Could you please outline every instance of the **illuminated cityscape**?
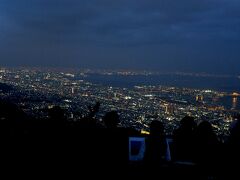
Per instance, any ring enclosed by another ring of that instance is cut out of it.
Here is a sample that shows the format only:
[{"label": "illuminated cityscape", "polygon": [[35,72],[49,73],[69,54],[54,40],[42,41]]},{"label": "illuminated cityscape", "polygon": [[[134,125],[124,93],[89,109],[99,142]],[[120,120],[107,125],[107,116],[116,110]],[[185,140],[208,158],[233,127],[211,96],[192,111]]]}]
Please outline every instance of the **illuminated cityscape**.
[{"label": "illuminated cityscape", "polygon": [[[42,118],[47,116],[45,109],[58,105],[64,109],[69,120],[75,121],[84,116],[87,111],[88,106],[100,102],[101,106],[97,117],[101,120],[105,113],[112,110],[117,110],[121,118],[121,125],[125,127],[133,127],[139,130],[148,131],[150,122],[155,119],[160,120],[166,125],[166,134],[171,134],[178,126],[181,119],[187,115],[193,116],[198,123],[202,120],[207,120],[211,122],[216,132],[220,136],[224,136],[228,135],[229,126],[233,119],[233,115],[238,112],[238,98],[239,94],[235,92],[230,93],[207,89],[201,89],[178,87],[162,86],[159,82],[159,85],[136,85],[132,87],[125,87],[107,86],[100,83],[93,83],[87,80],[87,77],[100,74],[110,76],[114,75],[131,77],[137,75],[151,76],[151,72],[122,71],[86,70],[88,69],[78,70],[48,69],[30,68],[19,68],[15,69],[5,68],[0,69],[0,82],[13,87],[12,89],[6,92],[0,91],[1,98],[11,100],[18,104],[24,111],[30,115]],[[231,107],[229,108],[223,103],[226,98],[231,100]]]}]

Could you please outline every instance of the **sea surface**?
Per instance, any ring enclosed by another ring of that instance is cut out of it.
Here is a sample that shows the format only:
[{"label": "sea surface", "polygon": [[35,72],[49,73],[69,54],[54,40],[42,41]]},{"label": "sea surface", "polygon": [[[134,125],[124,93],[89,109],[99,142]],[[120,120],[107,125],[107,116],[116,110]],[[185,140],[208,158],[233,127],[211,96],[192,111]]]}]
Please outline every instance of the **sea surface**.
[{"label": "sea surface", "polygon": [[130,88],[135,86],[136,85],[158,85],[178,87],[183,87],[201,89],[210,89],[219,91],[230,92],[240,92],[240,79],[236,77],[202,77],[174,75],[150,75],[146,76],[142,75],[129,76],[117,75],[107,75],[91,74],[93,75],[88,75],[85,79],[91,82],[105,85],[110,86]]}]

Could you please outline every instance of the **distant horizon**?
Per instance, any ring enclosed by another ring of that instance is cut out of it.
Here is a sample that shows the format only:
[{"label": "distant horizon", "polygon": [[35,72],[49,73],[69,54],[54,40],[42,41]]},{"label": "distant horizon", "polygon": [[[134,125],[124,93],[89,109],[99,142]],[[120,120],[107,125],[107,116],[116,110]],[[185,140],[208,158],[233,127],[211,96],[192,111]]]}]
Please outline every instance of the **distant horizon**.
[{"label": "distant horizon", "polygon": [[0,64],[0,69],[36,69],[63,70],[67,70],[71,71],[72,70],[76,71],[81,70],[100,71],[110,71],[115,72],[119,71],[119,72],[123,71],[138,72],[144,72],[153,73],[166,74],[185,75],[202,75],[218,77],[235,77],[240,78],[240,72],[239,74],[233,73],[234,74],[226,73],[213,73],[201,71],[181,71],[175,70],[177,71],[172,71],[160,70],[152,69],[146,68],[148,69],[140,68],[103,68],[85,67],[70,67],[72,66],[67,67],[55,66],[57,67],[51,66],[1,66]]}]

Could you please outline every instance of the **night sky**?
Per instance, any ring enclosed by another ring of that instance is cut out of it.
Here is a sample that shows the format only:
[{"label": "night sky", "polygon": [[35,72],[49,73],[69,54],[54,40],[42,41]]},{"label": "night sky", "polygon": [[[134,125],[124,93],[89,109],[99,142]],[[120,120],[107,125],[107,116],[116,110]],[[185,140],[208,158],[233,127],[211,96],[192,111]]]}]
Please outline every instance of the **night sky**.
[{"label": "night sky", "polygon": [[0,0],[0,66],[27,66],[97,68],[151,69],[165,71],[204,72],[226,74],[238,74],[240,67],[240,0],[234,0]]}]

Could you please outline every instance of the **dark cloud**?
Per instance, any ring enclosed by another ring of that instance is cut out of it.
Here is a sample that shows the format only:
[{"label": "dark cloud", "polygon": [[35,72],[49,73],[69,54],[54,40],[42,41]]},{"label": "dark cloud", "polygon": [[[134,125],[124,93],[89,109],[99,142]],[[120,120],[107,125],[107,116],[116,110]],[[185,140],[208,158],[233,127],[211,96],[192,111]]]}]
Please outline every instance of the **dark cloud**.
[{"label": "dark cloud", "polygon": [[0,3],[0,61],[2,65],[62,66],[96,67],[119,68],[143,68],[165,70],[207,71],[229,73],[237,73],[240,66],[240,62],[238,62],[240,55],[238,48],[240,44],[240,2],[236,0],[184,0],[180,1],[176,0],[124,0],[118,1],[106,0],[22,0],[2,0]]}]

